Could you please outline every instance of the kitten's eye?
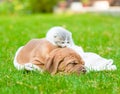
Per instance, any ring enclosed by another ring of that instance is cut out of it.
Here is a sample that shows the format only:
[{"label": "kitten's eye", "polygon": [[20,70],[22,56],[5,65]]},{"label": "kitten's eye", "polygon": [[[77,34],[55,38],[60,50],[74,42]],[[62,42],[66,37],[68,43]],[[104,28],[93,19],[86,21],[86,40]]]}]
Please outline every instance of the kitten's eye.
[{"label": "kitten's eye", "polygon": [[60,42],[63,44],[64,44],[64,42]]},{"label": "kitten's eye", "polygon": [[69,43],[71,42],[66,42]]}]

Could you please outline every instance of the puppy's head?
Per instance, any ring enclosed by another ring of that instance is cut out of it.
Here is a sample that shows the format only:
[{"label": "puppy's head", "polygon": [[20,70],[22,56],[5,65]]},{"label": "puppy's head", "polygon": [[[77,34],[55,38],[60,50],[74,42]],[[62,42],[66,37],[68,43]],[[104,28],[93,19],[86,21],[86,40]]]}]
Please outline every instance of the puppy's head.
[{"label": "puppy's head", "polygon": [[76,52],[71,49],[67,48],[58,48],[54,50],[48,55],[50,56],[46,59],[46,63],[45,66],[46,70],[52,74],[55,74],[60,72],[67,73],[78,73],[76,74],[85,73],[86,71],[84,66],[84,62],[83,60]]},{"label": "puppy's head", "polygon": [[62,60],[58,67],[59,71],[64,71],[66,73],[74,73],[78,74],[78,75],[82,73],[86,73],[86,70],[84,66],[84,61],[82,59],[75,56],[70,55],[70,56],[65,57],[64,60]]}]

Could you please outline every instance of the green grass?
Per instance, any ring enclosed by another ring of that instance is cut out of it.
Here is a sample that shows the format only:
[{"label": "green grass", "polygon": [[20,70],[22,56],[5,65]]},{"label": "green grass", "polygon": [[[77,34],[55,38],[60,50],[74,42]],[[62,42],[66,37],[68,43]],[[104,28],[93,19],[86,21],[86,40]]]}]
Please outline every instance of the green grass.
[{"label": "green grass", "polygon": [[[44,15],[40,14],[42,15],[20,16],[0,16],[0,94],[119,94],[120,92],[120,42],[119,44],[120,38],[120,18],[119,16],[91,14],[71,15],[54,15],[48,14]],[[75,43],[83,47],[85,51],[94,52],[106,58],[112,58],[118,69],[115,71],[92,72],[86,74],[78,76],[74,74],[68,75],[59,75],[51,76],[50,74],[44,73],[46,74],[41,74],[38,72],[33,72],[27,73],[23,71],[18,71],[14,68],[13,64],[13,60],[15,53],[18,48],[26,43],[31,39],[36,38],[40,38],[45,37],[47,30],[53,26],[59,26],[57,25],[64,26],[69,30],[72,32]]]}]

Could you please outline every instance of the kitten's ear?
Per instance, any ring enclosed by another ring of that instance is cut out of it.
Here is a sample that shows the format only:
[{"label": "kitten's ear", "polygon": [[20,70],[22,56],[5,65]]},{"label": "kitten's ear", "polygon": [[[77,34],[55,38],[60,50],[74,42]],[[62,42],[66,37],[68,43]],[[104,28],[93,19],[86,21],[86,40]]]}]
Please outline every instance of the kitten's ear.
[{"label": "kitten's ear", "polygon": [[74,45],[74,41],[72,37],[72,33],[70,32],[69,31],[70,35],[70,40],[72,45]]},{"label": "kitten's ear", "polygon": [[72,38],[72,34],[73,33],[69,32],[70,38]]},{"label": "kitten's ear", "polygon": [[71,31],[70,33],[69,31],[70,35],[71,37],[72,35]]}]

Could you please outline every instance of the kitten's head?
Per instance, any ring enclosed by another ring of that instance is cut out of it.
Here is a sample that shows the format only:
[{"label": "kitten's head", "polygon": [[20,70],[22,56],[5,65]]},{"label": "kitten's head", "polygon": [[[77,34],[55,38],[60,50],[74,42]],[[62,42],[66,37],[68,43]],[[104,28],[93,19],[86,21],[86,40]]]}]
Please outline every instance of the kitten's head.
[{"label": "kitten's head", "polygon": [[62,47],[67,47],[71,45],[70,33],[64,32],[60,32],[56,33],[53,37],[54,37],[54,42],[56,45],[56,46],[60,47],[64,48]]},{"label": "kitten's head", "polygon": [[52,28],[47,32],[46,39],[52,43],[53,44],[59,47],[63,47],[61,48],[65,47],[68,47],[72,45],[73,43],[72,36],[71,32],[70,32],[65,29],[61,27],[54,27]]}]

